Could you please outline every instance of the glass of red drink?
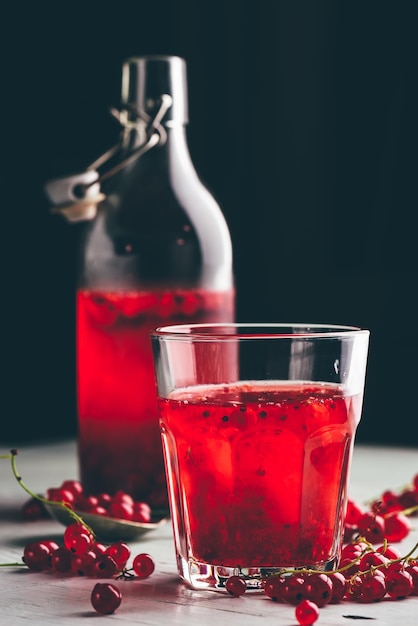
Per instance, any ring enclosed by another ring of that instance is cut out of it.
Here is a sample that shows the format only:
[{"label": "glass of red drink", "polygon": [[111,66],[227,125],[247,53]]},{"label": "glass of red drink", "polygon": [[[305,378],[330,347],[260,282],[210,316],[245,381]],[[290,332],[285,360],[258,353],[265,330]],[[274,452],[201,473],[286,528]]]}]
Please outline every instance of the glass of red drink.
[{"label": "glass of red drink", "polygon": [[158,394],[160,422],[178,567],[181,578],[193,588],[223,590],[228,576],[239,575],[245,578],[249,589],[260,589],[262,577],[286,568],[332,569],[338,562],[342,544],[350,465],[356,429],[361,415],[369,337],[369,330],[349,326],[293,324],[194,324],[162,327],[151,333]]}]

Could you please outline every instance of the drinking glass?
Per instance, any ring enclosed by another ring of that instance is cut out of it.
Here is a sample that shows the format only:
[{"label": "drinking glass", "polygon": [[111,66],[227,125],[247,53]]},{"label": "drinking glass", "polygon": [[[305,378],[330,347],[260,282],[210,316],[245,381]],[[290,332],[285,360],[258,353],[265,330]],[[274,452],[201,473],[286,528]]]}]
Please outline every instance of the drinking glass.
[{"label": "drinking glass", "polygon": [[361,416],[369,338],[369,330],[348,326],[305,324],[196,324],[160,327],[151,333],[161,429],[177,563],[180,576],[191,588],[224,590],[227,579],[235,574],[244,577],[248,589],[261,589],[263,578],[286,568],[310,568],[323,571],[331,569],[338,563],[342,545],[350,466],[356,429]]}]

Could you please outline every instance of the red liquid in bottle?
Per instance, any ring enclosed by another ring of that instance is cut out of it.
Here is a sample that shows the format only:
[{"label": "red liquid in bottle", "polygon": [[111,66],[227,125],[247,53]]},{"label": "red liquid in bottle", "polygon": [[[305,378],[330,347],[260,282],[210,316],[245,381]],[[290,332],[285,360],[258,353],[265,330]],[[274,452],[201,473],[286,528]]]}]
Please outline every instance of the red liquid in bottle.
[{"label": "red liquid in bottle", "polygon": [[172,488],[172,511],[178,551],[187,563],[190,557],[198,562],[227,567],[246,567],[317,566],[334,560],[341,546],[348,472],[355,429],[360,418],[361,398],[357,396],[345,396],[339,387],[330,385],[296,384],[265,384],[249,382],[226,386],[203,386],[175,391],[168,399],[159,399],[162,431]]},{"label": "red liquid in bottle", "polygon": [[79,429],[79,452],[81,479],[87,492],[94,493],[106,492],[113,493],[120,489],[127,491],[136,499],[148,502],[155,509],[167,510],[166,484],[160,432],[158,423],[156,394],[150,336],[150,331],[158,326],[174,323],[198,323],[231,321],[233,317],[234,291],[212,292],[201,290],[106,292],[79,290],[77,296],[77,373]]}]

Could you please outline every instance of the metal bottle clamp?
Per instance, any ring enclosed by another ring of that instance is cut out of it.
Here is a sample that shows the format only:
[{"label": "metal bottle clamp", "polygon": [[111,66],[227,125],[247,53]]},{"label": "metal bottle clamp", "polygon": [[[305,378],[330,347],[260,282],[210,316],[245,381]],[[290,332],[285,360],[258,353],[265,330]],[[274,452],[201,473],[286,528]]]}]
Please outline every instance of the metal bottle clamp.
[{"label": "metal bottle clamp", "polygon": [[108,170],[101,173],[100,170],[110,159],[118,154],[122,148],[121,142],[119,142],[99,157],[82,172],[69,176],[56,178],[46,183],[44,189],[53,206],[51,213],[60,213],[70,222],[76,222],[95,219],[98,207],[106,198],[100,187],[101,183],[110,178],[125,167],[157,145],[163,145],[167,138],[165,130],[161,123],[166,112],[172,105],[172,97],[167,94],[162,94],[160,105],[156,113],[152,118],[142,111],[134,111],[136,122],[129,122],[126,110],[111,109],[112,114],[122,126],[122,135],[124,135],[137,125],[138,121],[146,122],[146,141],[133,150],[124,159]]}]

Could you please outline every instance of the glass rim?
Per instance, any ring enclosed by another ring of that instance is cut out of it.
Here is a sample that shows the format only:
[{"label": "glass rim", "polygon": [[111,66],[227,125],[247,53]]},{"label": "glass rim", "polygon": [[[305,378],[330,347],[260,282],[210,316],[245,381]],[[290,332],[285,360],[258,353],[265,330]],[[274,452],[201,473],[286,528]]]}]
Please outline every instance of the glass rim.
[{"label": "glass rim", "polygon": [[[223,323],[214,323],[176,324],[157,327],[150,334],[154,338],[195,341],[224,341],[240,339],[247,340],[274,339],[301,339],[340,338],[349,336],[370,335],[370,330],[360,327],[347,325],[308,323],[257,323],[231,322]],[[221,329],[234,331],[226,334]]]}]

